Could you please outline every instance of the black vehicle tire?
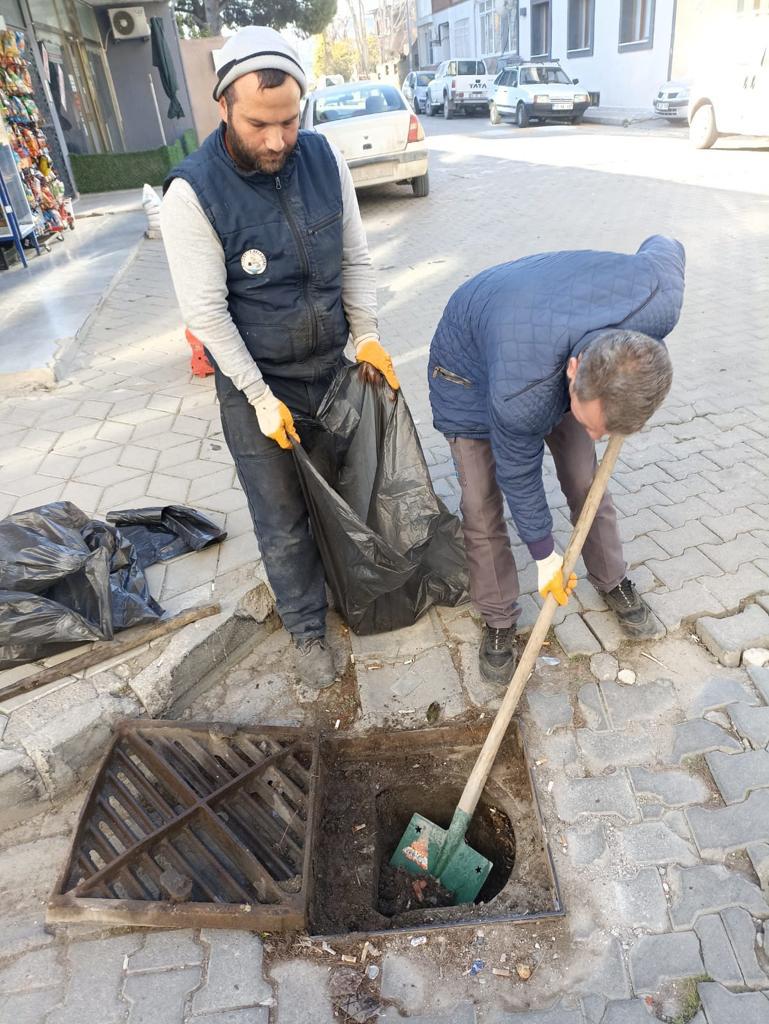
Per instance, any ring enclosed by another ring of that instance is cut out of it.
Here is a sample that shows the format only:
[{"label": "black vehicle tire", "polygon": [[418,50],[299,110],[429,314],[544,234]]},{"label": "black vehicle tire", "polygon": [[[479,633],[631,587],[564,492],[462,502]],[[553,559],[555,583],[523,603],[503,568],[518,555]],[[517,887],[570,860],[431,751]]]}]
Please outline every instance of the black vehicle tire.
[{"label": "black vehicle tire", "polygon": [[413,193],[415,197],[426,197],[429,193],[429,172],[426,172],[424,175],[413,178],[411,182]]},{"label": "black vehicle tire", "polygon": [[453,112],[451,108],[449,100],[448,95],[444,95],[443,108],[443,115],[445,120],[449,120],[453,117]]},{"label": "black vehicle tire", "polygon": [[502,120],[495,102],[491,101],[489,104],[489,120],[492,125],[498,125],[502,123]]},{"label": "black vehicle tire", "polygon": [[524,128],[528,126],[529,122],[529,116],[523,103],[524,102],[519,102],[516,109],[516,125],[520,128]]},{"label": "black vehicle tire", "polygon": [[711,148],[717,139],[718,135],[713,107],[710,103],[704,103],[695,112],[691,120],[689,136],[692,143],[697,149],[706,149]]},{"label": "black vehicle tire", "polygon": [[416,114],[421,114],[420,106],[418,98],[414,95],[413,103],[413,107]]}]

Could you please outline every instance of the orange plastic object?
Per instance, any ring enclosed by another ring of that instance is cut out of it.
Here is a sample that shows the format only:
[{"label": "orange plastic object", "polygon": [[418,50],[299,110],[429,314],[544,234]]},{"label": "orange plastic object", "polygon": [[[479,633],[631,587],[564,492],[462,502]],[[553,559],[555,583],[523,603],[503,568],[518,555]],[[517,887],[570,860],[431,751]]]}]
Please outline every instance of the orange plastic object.
[{"label": "orange plastic object", "polygon": [[189,329],[185,329],[185,335],[186,339],[192,350],[191,363],[191,370],[193,375],[203,377],[207,376],[214,373],[214,368],[208,359],[204,348],[201,342],[193,335]]}]

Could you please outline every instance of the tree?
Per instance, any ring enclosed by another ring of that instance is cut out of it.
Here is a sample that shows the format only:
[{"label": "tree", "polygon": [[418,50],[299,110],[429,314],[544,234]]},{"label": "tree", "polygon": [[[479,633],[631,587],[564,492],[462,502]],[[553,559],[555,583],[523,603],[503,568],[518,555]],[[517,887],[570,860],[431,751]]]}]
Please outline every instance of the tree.
[{"label": "tree", "polygon": [[327,30],[323,35],[322,45],[317,47],[314,62],[314,73],[316,78],[320,78],[324,75],[339,74],[347,81],[368,72],[368,68],[376,66],[378,49],[377,42],[374,36],[368,36],[367,43],[366,63],[362,60],[357,44],[349,38],[332,38],[331,33]]},{"label": "tree", "polygon": [[181,32],[187,36],[210,36],[220,34],[223,27],[234,28],[251,25],[266,25],[279,30],[291,24],[299,33],[312,35],[322,32],[335,15],[337,0],[175,0],[175,12]]}]

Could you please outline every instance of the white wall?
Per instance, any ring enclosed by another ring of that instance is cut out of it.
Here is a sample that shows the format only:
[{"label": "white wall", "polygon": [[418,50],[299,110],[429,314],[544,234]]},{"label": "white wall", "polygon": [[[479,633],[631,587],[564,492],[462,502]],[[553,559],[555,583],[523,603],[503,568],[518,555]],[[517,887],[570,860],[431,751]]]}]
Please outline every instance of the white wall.
[{"label": "white wall", "polygon": [[[600,92],[601,107],[650,108],[657,91],[667,78],[674,0],[656,0],[652,48],[627,52],[618,52],[620,13],[620,0],[595,0],[595,12],[593,56],[567,59],[568,0],[551,0],[552,16],[551,57],[559,59],[564,69],[572,78],[577,77],[587,91]],[[527,17],[519,19],[520,51],[523,58],[530,56],[531,34],[530,0],[519,0],[527,9]]]},{"label": "white wall", "polygon": [[[436,63],[454,57],[475,57],[478,50],[478,24],[477,9],[474,0],[466,0],[433,14],[434,38],[437,38],[438,24],[449,22],[450,47],[444,43],[442,48],[434,46],[434,52]],[[462,46],[463,52],[458,52],[455,45],[456,33],[456,23],[465,19],[469,19],[469,47]]]}]

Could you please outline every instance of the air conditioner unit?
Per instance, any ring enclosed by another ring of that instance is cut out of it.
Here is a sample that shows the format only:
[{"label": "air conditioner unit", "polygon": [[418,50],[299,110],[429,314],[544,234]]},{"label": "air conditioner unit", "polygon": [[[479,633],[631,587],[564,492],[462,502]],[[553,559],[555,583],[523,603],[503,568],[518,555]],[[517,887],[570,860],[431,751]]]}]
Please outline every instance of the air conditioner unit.
[{"label": "air conditioner unit", "polygon": [[115,41],[121,41],[143,38],[148,38],[150,34],[149,25],[143,7],[130,7],[126,8],[114,8],[109,10],[109,14],[111,26]]}]

